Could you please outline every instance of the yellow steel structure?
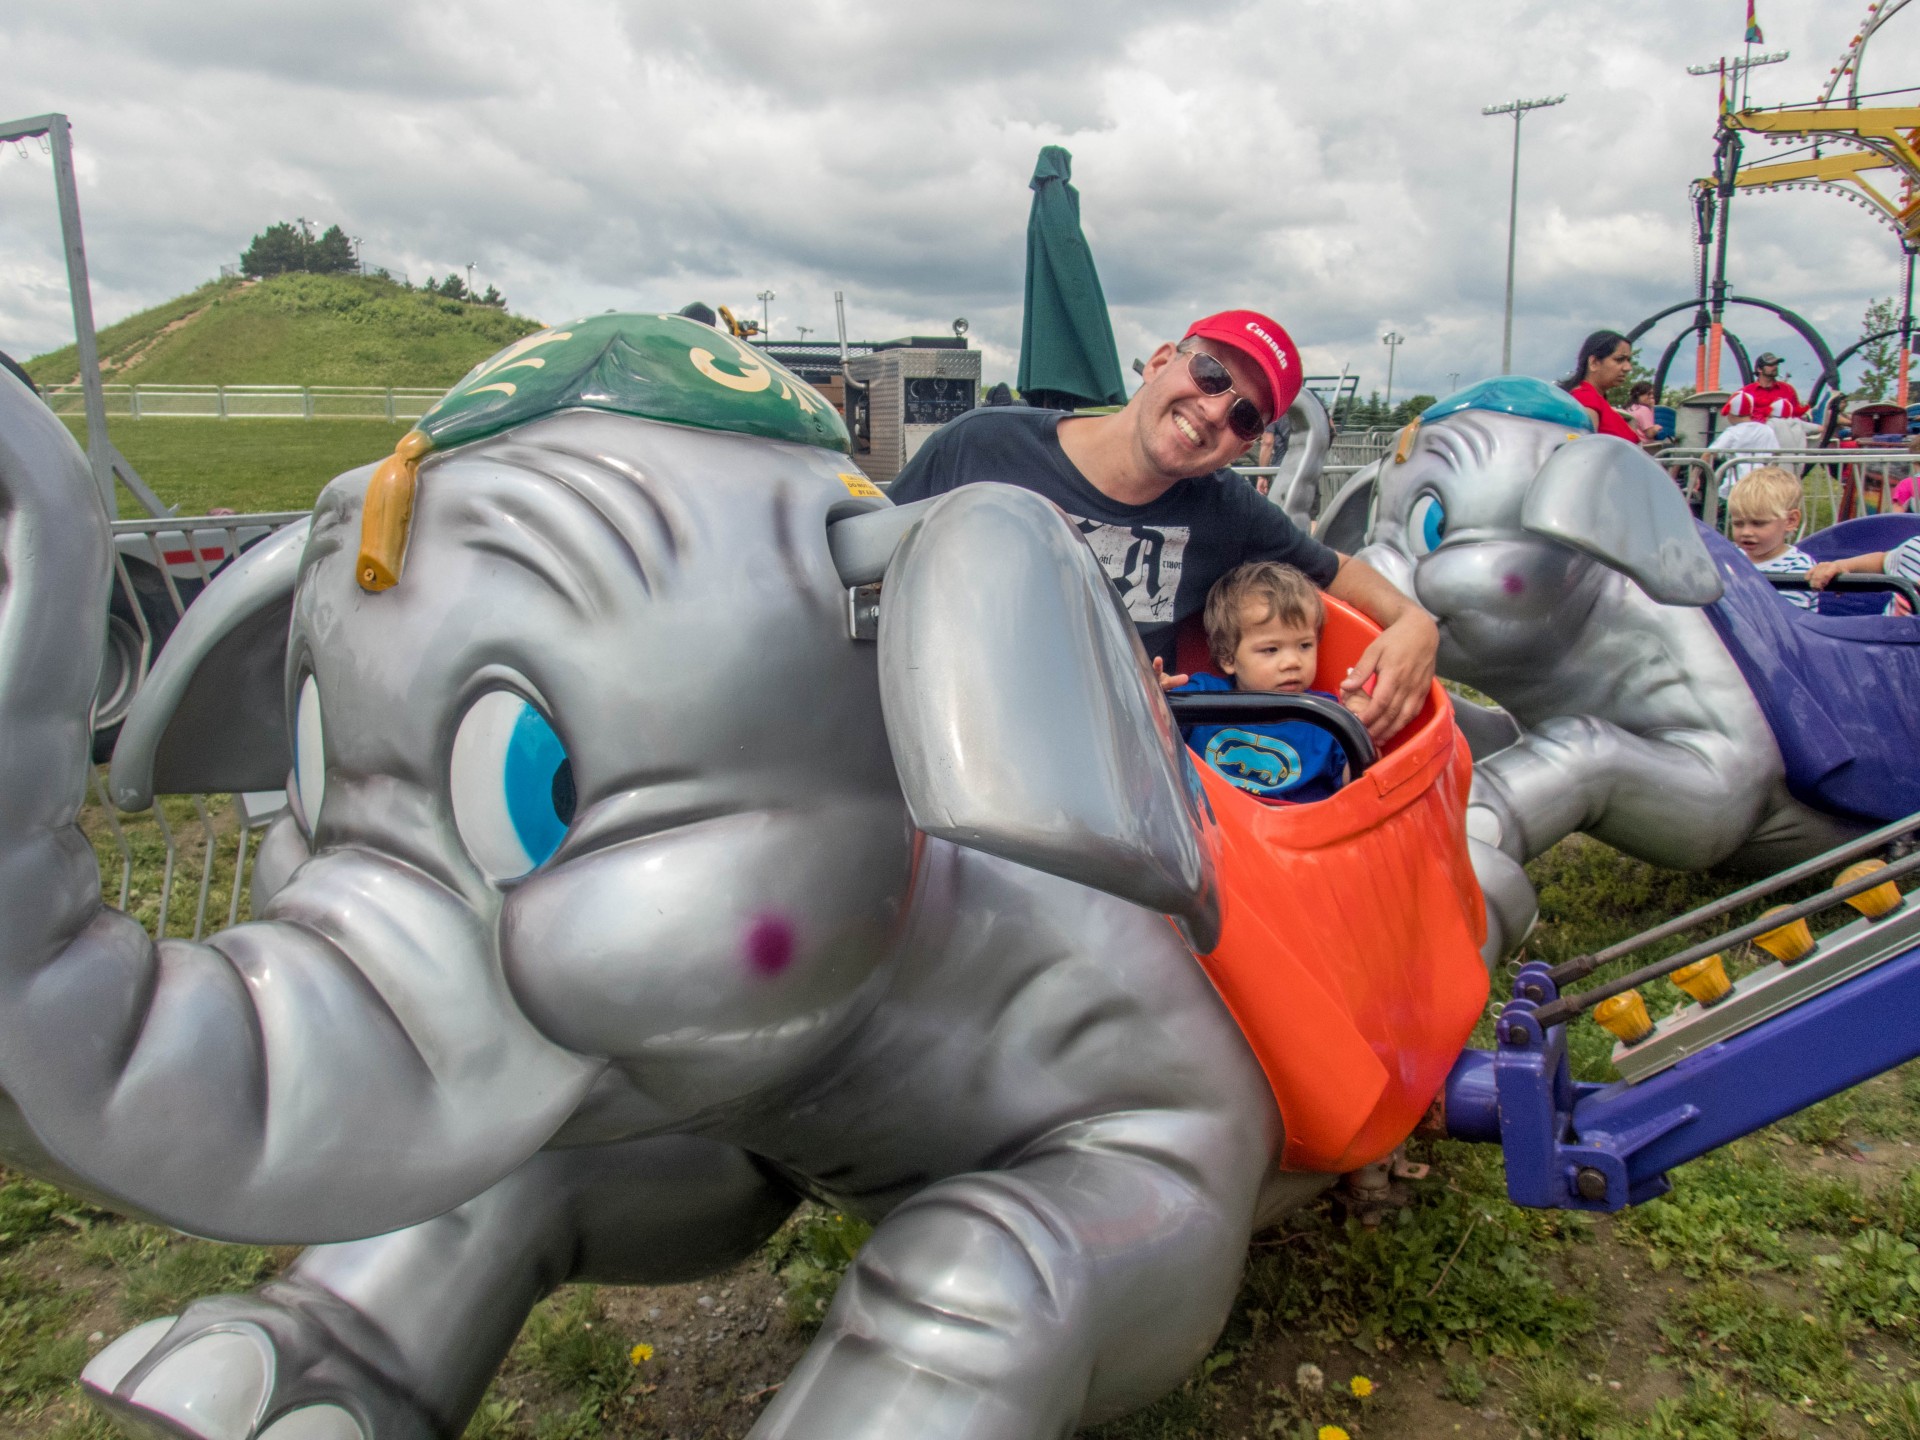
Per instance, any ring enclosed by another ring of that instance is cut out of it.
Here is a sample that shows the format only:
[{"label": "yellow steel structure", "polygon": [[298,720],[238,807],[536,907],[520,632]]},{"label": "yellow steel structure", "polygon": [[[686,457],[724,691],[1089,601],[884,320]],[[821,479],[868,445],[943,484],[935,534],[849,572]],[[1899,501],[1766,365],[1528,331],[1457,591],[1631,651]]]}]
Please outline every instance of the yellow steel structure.
[{"label": "yellow steel structure", "polygon": [[1846,145],[1844,151],[1741,166],[1734,176],[1737,189],[1826,188],[1859,200],[1886,220],[1909,248],[1920,247],[1920,106],[1869,107],[1825,105],[1808,108],[1742,111],[1724,114],[1721,122],[1728,129],[1775,137]]}]

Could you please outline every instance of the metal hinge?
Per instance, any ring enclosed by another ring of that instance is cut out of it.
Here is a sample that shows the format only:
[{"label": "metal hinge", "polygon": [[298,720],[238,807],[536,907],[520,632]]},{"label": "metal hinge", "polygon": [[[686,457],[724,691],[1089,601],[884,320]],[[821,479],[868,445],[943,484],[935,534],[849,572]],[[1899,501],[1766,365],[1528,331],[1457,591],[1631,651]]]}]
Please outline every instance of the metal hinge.
[{"label": "metal hinge", "polygon": [[877,639],[880,608],[881,585],[877,583],[852,587],[847,590],[849,635],[853,640],[872,641]]}]

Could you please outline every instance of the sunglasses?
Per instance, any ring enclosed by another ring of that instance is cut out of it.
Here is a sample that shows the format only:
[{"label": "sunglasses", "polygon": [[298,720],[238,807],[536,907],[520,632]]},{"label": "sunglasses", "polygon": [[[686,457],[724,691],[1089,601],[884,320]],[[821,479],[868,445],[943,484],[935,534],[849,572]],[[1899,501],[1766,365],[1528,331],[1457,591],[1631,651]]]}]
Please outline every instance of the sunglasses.
[{"label": "sunglasses", "polygon": [[1188,365],[1190,376],[1195,386],[1202,394],[1210,397],[1225,394],[1235,394],[1236,398],[1227,415],[1228,426],[1241,441],[1251,441],[1259,435],[1266,425],[1258,407],[1250,400],[1234,391],[1231,373],[1222,362],[1206,352],[1197,350],[1188,353]]}]

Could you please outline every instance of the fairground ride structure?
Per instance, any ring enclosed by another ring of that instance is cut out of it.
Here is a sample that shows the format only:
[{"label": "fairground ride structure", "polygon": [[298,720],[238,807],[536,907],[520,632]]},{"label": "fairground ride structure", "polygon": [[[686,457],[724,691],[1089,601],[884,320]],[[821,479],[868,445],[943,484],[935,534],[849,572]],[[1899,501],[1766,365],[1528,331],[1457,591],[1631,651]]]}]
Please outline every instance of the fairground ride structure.
[{"label": "fairground ride structure", "polygon": [[[1908,404],[1915,252],[1920,240],[1920,104],[1862,102],[1912,99],[1920,87],[1862,91],[1861,74],[1870,41],[1909,0],[1879,0],[1871,5],[1815,101],[1807,105],[1749,106],[1744,96],[1749,70],[1785,57],[1748,55],[1694,68],[1691,73],[1719,75],[1721,92],[1713,174],[1693,183],[1698,284],[1696,296],[1648,316],[1628,334],[1635,342],[1663,319],[1692,307],[1694,321],[1664,349],[1653,382],[1663,391],[1670,366],[1688,333],[1696,338],[1695,388],[1704,391],[1720,390],[1722,342],[1731,350],[1743,384],[1753,373],[1744,345],[1723,323],[1728,304],[1774,312],[1809,344],[1821,368],[1808,399],[1816,404],[1827,386],[1839,387],[1841,366],[1866,345],[1899,336],[1898,404]],[[1900,325],[1868,335],[1836,355],[1807,320],[1775,302],[1730,293],[1726,276],[1727,240],[1732,198],[1737,191],[1821,190],[1855,203],[1894,232],[1902,244],[1903,300]],[[1761,163],[1742,164],[1743,135],[1763,135],[1773,144],[1796,143],[1796,148]]]}]

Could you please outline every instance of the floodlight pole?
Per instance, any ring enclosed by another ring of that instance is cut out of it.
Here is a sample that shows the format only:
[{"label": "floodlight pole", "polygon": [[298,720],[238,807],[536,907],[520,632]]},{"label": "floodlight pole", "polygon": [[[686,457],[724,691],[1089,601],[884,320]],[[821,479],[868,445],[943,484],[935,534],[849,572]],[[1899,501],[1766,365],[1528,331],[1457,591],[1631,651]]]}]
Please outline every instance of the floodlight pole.
[{"label": "floodlight pole", "polygon": [[1394,367],[1398,347],[1404,342],[1404,337],[1394,331],[1389,331],[1381,340],[1389,349],[1389,368],[1387,382],[1385,403],[1387,408],[1391,410],[1391,401]]},{"label": "floodlight pole", "polygon": [[90,300],[90,290],[71,155],[70,132],[66,115],[55,113],[0,125],[0,143],[45,135],[50,143],[74,320],[87,430],[87,449],[90,466],[110,518],[118,516],[111,445],[108,439],[96,335]]},{"label": "floodlight pole", "polygon": [[776,295],[769,289],[757,293],[757,298],[761,301],[763,309],[763,321],[761,333],[764,339],[771,340],[769,307],[770,302]]},{"label": "floodlight pole", "polygon": [[1509,236],[1507,259],[1502,358],[1501,367],[1503,374],[1511,372],[1511,346],[1513,323],[1515,266],[1517,234],[1517,202],[1521,120],[1526,111],[1560,105],[1567,97],[1563,95],[1532,100],[1517,100],[1483,108],[1483,116],[1512,113],[1514,121],[1513,153],[1510,192]]}]

